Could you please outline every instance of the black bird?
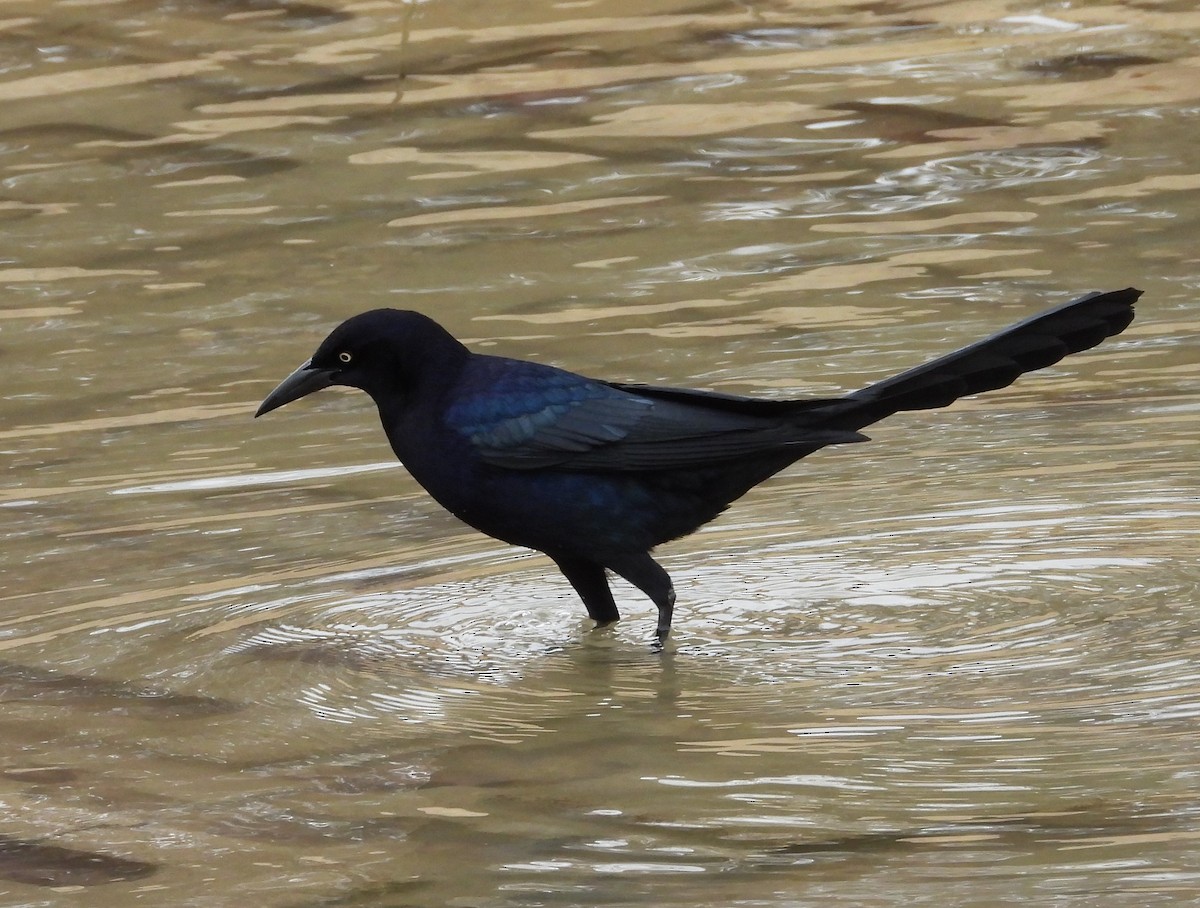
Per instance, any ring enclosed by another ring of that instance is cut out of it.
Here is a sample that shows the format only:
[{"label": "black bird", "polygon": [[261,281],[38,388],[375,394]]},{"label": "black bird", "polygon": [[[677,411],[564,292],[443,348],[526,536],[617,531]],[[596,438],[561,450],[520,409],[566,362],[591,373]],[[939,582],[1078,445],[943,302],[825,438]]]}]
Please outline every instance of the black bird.
[{"label": "black bird", "polygon": [[670,633],[675,595],[669,575],[649,554],[657,546],[695,531],[758,483],[824,446],[868,440],[859,430],[898,411],[942,407],[963,396],[1005,387],[1025,372],[1050,366],[1069,354],[1088,349],[1129,326],[1140,291],[1133,288],[1084,296],[1031,318],[979,342],[837,399],[765,400],[705,391],[594,380],[547,365],[473,353],[426,315],[384,308],[356,315],[335,328],[311,357],[266,397],[256,417],[331,384],[362,389],[374,399],[393,450],[412,476],[444,507],[471,526],[498,539],[544,552],[557,564],[599,626],[620,619],[605,573],[611,570],[644,592],[658,608],[657,644]]}]

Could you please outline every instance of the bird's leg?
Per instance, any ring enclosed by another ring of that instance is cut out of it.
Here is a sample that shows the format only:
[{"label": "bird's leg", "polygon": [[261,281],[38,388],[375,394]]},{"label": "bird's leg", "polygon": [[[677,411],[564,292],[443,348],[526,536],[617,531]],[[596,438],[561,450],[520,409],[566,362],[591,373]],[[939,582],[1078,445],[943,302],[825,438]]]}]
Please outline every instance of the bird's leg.
[{"label": "bird's leg", "polygon": [[608,567],[649,596],[656,606],[659,614],[655,634],[657,650],[661,648],[670,632],[676,595],[670,578],[666,571],[646,553],[608,562]]},{"label": "bird's leg", "polygon": [[620,616],[609,587],[604,567],[599,563],[575,556],[563,555],[550,555],[582,600],[590,617],[597,622],[597,627],[601,627],[619,620]]},{"label": "bird's leg", "polygon": [[672,584],[667,589],[665,598],[661,601],[655,600],[660,615],[655,630],[656,649],[661,650],[670,631],[676,597]]}]

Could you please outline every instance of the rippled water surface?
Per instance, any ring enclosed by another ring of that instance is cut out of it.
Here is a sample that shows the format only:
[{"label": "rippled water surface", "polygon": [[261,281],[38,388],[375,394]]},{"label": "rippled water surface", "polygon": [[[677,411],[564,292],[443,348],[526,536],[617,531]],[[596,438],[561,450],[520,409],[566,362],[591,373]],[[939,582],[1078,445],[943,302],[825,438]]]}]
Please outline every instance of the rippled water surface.
[{"label": "rippled water surface", "polygon": [[[0,3],[0,436],[4,548],[0,618],[0,902],[6,905],[512,906],[1171,905],[1200,902],[1200,630],[1197,555],[1200,16],[1191,3],[873,2],[288,2],[284,0],[6,0]],[[773,395],[838,393],[922,360],[1089,289],[1143,287],[1138,320],[1122,336],[1003,391],[873,427],[873,444],[820,453],[750,494],[714,525],[660,552],[681,595],[672,646],[651,653],[652,606],[621,585],[623,623],[596,633],[550,562],[474,534],[440,511],[393,460],[366,397],[329,392],[252,422],[255,405],[343,317],[374,306],[420,308],[477,348],[566,366],[591,375]]]}]

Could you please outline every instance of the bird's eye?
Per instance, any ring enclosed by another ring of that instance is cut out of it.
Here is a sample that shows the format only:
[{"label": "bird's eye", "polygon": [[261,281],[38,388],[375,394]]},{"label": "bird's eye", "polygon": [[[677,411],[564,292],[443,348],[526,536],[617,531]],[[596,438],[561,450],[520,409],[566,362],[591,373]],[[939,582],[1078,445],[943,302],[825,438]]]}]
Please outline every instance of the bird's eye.
[{"label": "bird's eye", "polygon": [[344,364],[349,364],[352,360],[352,355],[348,352],[344,351],[338,354],[338,359]]}]

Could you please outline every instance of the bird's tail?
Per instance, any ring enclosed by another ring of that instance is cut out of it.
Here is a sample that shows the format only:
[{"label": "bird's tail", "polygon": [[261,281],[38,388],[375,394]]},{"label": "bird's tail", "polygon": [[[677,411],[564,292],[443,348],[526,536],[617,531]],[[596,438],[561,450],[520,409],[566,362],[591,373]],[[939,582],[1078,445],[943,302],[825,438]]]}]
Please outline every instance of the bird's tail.
[{"label": "bird's tail", "polygon": [[1142,291],[1131,289],[1091,293],[1021,322],[979,342],[869,386],[843,399],[849,406],[838,423],[857,430],[899,411],[944,407],[958,398],[1008,386],[1024,373],[1047,367],[1068,355],[1088,349],[1125,329],[1134,318],[1133,307]]}]

